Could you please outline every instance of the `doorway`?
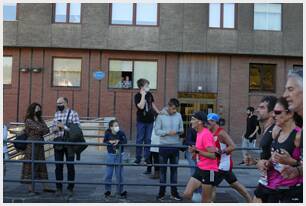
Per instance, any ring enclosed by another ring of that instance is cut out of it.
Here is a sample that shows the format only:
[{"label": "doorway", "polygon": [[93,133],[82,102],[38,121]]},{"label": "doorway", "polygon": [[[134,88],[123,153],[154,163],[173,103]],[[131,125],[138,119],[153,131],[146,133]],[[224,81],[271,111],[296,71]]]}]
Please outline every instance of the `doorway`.
[{"label": "doorway", "polygon": [[203,111],[207,113],[215,112],[216,110],[216,104],[217,94],[213,93],[193,93],[179,92],[178,94],[178,98],[180,102],[180,112],[182,116],[184,127],[184,134],[181,136],[184,138],[186,137],[186,133],[187,129],[190,125],[190,122],[192,114],[197,111]]}]

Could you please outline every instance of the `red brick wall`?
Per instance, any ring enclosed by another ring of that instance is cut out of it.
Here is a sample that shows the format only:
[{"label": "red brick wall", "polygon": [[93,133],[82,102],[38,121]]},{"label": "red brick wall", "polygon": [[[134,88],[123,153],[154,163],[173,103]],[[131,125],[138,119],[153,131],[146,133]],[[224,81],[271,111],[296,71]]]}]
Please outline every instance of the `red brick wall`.
[{"label": "red brick wall", "polygon": [[[134,103],[134,96],[139,90],[108,89],[108,61],[112,58],[143,60],[158,60],[158,75],[157,90],[152,91],[157,106],[160,110],[171,97],[177,97],[178,79],[178,69],[179,55],[172,53],[162,53],[111,51],[65,49],[18,48],[4,48],[4,56],[13,56],[12,85],[4,85],[4,122],[7,123],[13,121],[22,121],[29,103],[35,101],[43,105],[43,116],[53,116],[55,111],[56,103],[56,99],[61,96],[66,96],[69,100],[69,105],[73,108],[83,117],[97,117],[116,116],[127,135],[135,139],[136,133],[136,109]],[[226,55],[220,55],[218,59],[218,88],[217,109],[221,104],[223,107],[223,115],[226,121],[226,128],[234,139],[236,143],[240,143],[240,138],[245,128],[245,108],[250,105],[255,107],[263,95],[271,95],[271,93],[249,93],[248,87],[249,81],[249,63],[277,63],[276,96],[282,95],[287,71],[294,64],[302,64],[302,58],[268,57],[262,57],[244,56],[236,55],[232,56]],[[52,57],[75,57],[82,58],[82,69],[81,88],[69,88],[51,87],[52,82]],[[19,73],[19,67],[40,67],[45,69],[40,73]],[[93,78],[92,71],[103,70],[106,74],[106,78],[99,82]],[[99,102],[99,87],[101,83],[100,103]],[[32,83],[29,81],[32,77]]]},{"label": "red brick wall", "polygon": [[[127,135],[135,136],[136,109],[134,105],[134,96],[139,90],[108,89],[108,62],[110,58],[149,60],[158,60],[158,75],[157,90],[152,91],[158,108],[162,108],[167,100],[165,98],[176,96],[176,75],[177,55],[167,55],[160,53],[128,52],[119,52],[88,50],[55,49],[21,48],[4,48],[4,55],[8,55],[13,56],[13,64],[12,85],[5,85],[4,92],[4,122],[18,121],[22,122],[28,105],[35,101],[43,105],[43,116],[53,116],[55,111],[56,103],[56,99],[61,96],[67,97],[69,101],[69,106],[77,111],[81,117],[97,117],[116,116]],[[53,57],[65,57],[82,58],[81,88],[72,88],[52,87],[52,61]],[[20,67],[35,68],[43,68],[43,72],[39,73],[26,73],[18,72]],[[92,73],[100,69],[106,73],[106,78],[100,82],[94,79]],[[101,84],[100,103],[99,102],[99,84]],[[18,102],[18,84],[20,84],[19,97],[19,105]],[[19,109],[19,114],[17,118],[17,109]],[[20,81],[17,79],[20,73]],[[165,64],[167,58],[167,67]]]}]

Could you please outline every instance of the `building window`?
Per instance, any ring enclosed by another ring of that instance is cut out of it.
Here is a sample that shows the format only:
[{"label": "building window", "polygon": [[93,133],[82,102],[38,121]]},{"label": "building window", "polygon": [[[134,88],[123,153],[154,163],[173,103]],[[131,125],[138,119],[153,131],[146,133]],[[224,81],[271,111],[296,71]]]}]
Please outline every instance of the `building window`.
[{"label": "building window", "polygon": [[3,57],[3,84],[11,84],[12,80],[12,65],[13,59],[14,58],[6,56],[8,57]]},{"label": "building window", "polygon": [[57,3],[55,4],[54,15],[54,22],[59,23],[80,23],[81,19],[81,4],[79,3]]},{"label": "building window", "polygon": [[72,87],[80,87],[81,81],[81,77],[82,59],[62,58],[53,58],[53,86]]},{"label": "building window", "polygon": [[108,82],[109,88],[132,89],[132,88],[137,89],[137,80],[141,78],[149,79],[150,83],[150,88],[152,89],[156,89],[157,87],[157,62],[155,61],[142,61],[122,60],[110,60],[109,63],[109,78]]},{"label": "building window", "polygon": [[4,3],[3,6],[3,20],[6,21],[16,21],[17,17],[17,4],[15,3]]},{"label": "building window", "polygon": [[249,81],[249,91],[259,91],[274,92],[275,90],[275,79],[276,65],[270,64],[250,64]]},{"label": "building window", "polygon": [[135,4],[137,3],[113,3],[111,7],[111,24],[118,25],[137,25],[154,26],[158,25],[158,4],[141,3]]},{"label": "building window", "polygon": [[232,29],[235,28],[235,4],[233,3],[212,3],[210,4],[209,5],[209,27],[214,28],[228,28]]},{"label": "building window", "polygon": [[254,30],[265,30],[280,31],[281,29],[281,9],[282,11],[281,4],[279,4],[257,3],[259,4],[254,4]]}]

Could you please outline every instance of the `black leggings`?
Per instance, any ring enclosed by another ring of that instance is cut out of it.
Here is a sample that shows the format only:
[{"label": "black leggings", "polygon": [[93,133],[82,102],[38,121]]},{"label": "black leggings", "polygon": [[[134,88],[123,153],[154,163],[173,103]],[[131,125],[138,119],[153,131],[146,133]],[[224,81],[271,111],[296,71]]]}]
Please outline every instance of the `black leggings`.
[{"label": "black leggings", "polygon": [[[155,152],[150,152],[149,160],[153,163],[155,164],[159,164],[159,153]],[[148,166],[147,169],[148,172],[151,172],[152,170],[152,166]],[[159,166],[155,166],[154,169],[155,171],[159,171],[160,167],[159,169]]]}]

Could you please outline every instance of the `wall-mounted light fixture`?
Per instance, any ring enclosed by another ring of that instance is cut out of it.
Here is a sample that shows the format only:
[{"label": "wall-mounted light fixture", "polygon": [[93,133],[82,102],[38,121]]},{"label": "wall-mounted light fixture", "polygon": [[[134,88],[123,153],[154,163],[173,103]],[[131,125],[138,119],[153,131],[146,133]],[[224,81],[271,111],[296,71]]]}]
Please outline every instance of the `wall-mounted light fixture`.
[{"label": "wall-mounted light fixture", "polygon": [[40,73],[42,70],[42,68],[31,68],[31,71],[35,73]]},{"label": "wall-mounted light fixture", "polygon": [[28,73],[30,69],[25,67],[19,69],[20,71],[21,72],[26,73],[27,71]]}]

